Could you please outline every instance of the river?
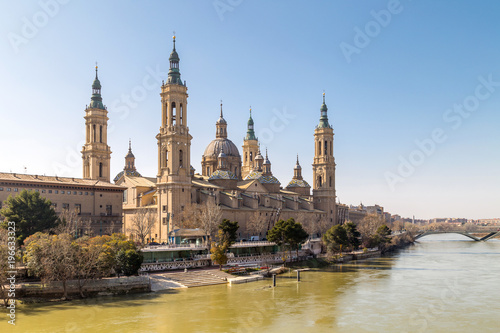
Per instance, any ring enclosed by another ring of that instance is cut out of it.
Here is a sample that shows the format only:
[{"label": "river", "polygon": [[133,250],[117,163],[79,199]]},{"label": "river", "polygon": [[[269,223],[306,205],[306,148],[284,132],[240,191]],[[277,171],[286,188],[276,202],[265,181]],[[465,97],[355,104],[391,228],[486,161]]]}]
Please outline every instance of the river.
[{"label": "river", "polygon": [[331,269],[302,272],[300,283],[296,281],[296,272],[278,277],[276,289],[271,287],[271,279],[232,286],[227,285],[171,290],[164,292],[115,297],[105,297],[61,303],[21,305],[17,308],[17,319],[15,329],[8,325],[6,315],[0,323],[0,332],[235,332],[487,332],[500,332],[500,241],[474,242],[461,235],[427,235],[414,245],[391,256],[338,266]]}]

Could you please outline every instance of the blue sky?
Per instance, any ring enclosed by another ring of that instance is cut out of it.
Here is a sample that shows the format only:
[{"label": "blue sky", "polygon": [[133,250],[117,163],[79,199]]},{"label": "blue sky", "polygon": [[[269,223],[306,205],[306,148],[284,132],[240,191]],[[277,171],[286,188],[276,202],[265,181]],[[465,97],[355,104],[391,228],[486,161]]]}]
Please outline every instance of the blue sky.
[{"label": "blue sky", "polygon": [[143,175],[156,176],[157,148],[155,136],[160,126],[160,85],[168,70],[172,31],[176,30],[181,76],[188,84],[188,121],[192,138],[191,163],[198,171],[205,146],[215,137],[215,124],[222,98],[230,139],[241,148],[251,104],[257,134],[268,151],[274,173],[285,187],[292,177],[295,157],[298,152],[306,180],[312,183],[313,133],[320,115],[321,95],[325,90],[330,120],[335,132],[336,186],[340,202],[349,204],[382,205],[390,213],[419,218],[448,217],[485,218],[499,217],[500,109],[500,49],[497,42],[500,29],[500,3],[493,1],[294,1],[221,0],[217,1],[41,1],[0,1],[0,122],[0,171],[39,174],[81,177],[81,148],[84,138],[84,110],[90,99],[95,61],[99,62],[99,75],[104,103],[108,106],[110,121],[108,140],[112,150],[112,178],[123,168],[125,154],[131,137],[137,168]]}]

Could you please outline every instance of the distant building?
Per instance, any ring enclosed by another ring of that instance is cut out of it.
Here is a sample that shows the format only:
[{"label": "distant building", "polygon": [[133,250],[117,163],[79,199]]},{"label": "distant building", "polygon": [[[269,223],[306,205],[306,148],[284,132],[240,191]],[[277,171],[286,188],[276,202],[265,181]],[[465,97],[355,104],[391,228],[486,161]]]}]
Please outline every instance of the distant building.
[{"label": "distant building", "polygon": [[41,196],[51,200],[54,209],[59,214],[66,210],[74,212],[79,221],[77,229],[78,234],[89,233],[95,235],[109,234],[122,231],[122,209],[123,193],[126,188],[110,183],[110,157],[111,151],[107,143],[107,111],[102,102],[101,91],[101,85],[97,75],[97,65],[96,68],[96,76],[92,86],[91,104],[85,109],[86,131],[86,140],[82,151],[83,165],[83,179],[77,178],[9,173],[0,173],[0,208],[9,195],[15,196],[24,189],[39,192]]}]

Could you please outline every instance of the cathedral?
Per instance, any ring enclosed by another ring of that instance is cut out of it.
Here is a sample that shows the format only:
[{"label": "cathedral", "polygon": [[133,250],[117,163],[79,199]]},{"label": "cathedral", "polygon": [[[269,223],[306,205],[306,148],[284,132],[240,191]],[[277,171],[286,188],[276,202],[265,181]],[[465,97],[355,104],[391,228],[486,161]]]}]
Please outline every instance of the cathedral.
[{"label": "cathedral", "polygon": [[[323,231],[338,222],[335,187],[335,162],[333,154],[333,129],[329,122],[324,93],[320,113],[319,123],[314,130],[314,151],[312,193],[310,184],[302,178],[298,155],[293,171],[293,177],[285,187],[273,174],[268,150],[262,151],[255,133],[251,109],[241,153],[236,145],[228,138],[227,131],[228,124],[224,117],[222,102],[219,117],[215,123],[215,138],[207,145],[201,160],[201,173],[196,173],[190,161],[191,136],[188,126],[188,96],[186,83],[182,81],[179,64],[180,60],[173,36],[173,49],[169,58],[170,66],[167,79],[161,85],[161,122],[159,132],[156,136],[158,148],[158,171],[156,177],[144,177],[136,169],[130,141],[128,153],[125,157],[125,167],[114,179],[115,184],[126,188],[123,198],[123,231],[130,235],[132,220],[139,210],[148,210],[156,214],[156,221],[150,233],[149,241],[167,242],[170,233],[183,226],[183,221],[191,207],[212,201],[221,208],[223,218],[239,222],[239,238],[246,239],[254,236],[265,237],[265,231],[256,232],[249,227],[250,220],[260,220],[269,229],[278,220],[292,218],[304,224],[323,226]],[[105,115],[94,115],[95,122],[87,122],[87,137],[92,138],[93,145],[84,148],[84,178],[93,170],[98,173],[92,176],[99,179],[109,174],[109,147],[99,144],[99,139],[106,128]],[[318,228],[309,228],[311,235]]]}]

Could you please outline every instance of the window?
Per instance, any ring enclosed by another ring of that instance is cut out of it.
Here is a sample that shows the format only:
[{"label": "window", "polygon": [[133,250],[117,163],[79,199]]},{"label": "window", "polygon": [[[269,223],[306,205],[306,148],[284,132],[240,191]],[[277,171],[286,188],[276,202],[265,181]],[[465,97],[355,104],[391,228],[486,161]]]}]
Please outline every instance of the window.
[{"label": "window", "polygon": [[101,124],[100,129],[99,137],[101,144],[103,142],[102,139],[103,129]]},{"label": "window", "polygon": [[206,170],[206,174],[209,175],[210,175],[210,167],[207,167]]},{"label": "window", "polygon": [[179,150],[179,167],[182,167],[183,165],[183,151],[181,150]]},{"label": "window", "polygon": [[80,191],[79,194],[80,195],[82,195],[84,193]]},{"label": "window", "polygon": [[81,204],[75,204],[75,213],[79,215],[81,214]]},{"label": "window", "polygon": [[168,211],[167,210],[167,206],[165,205],[163,205],[162,210],[164,212]]},{"label": "window", "polygon": [[7,188],[7,191],[10,192],[11,190],[11,188]]},{"label": "window", "polygon": [[57,190],[53,191],[56,193],[54,194],[58,194],[59,191]]},{"label": "window", "polygon": [[65,191],[63,190],[61,190],[61,194],[65,194]]},{"label": "window", "polygon": [[71,195],[71,191],[67,191],[67,194],[70,195]]},{"label": "window", "polygon": [[253,152],[250,152],[250,161],[254,160],[253,159]]},{"label": "window", "polygon": [[51,194],[52,192],[52,190],[48,190],[48,193]]},{"label": "window", "polygon": [[88,195],[89,193],[90,192],[85,192],[85,195]]},{"label": "window", "polygon": [[46,190],[44,189],[43,188],[41,193],[46,193]]},{"label": "window", "polygon": [[57,203],[52,203],[53,208],[56,209],[57,207]]},{"label": "window", "polygon": [[102,163],[99,163],[99,177],[103,177],[103,167]]},{"label": "window", "polygon": [[18,192],[18,188],[14,188],[14,192]]},{"label": "window", "polygon": [[128,190],[124,190],[123,195],[123,202],[127,202],[127,198]]},{"label": "window", "polygon": [[77,192],[75,191],[72,193],[75,195],[77,195]]},{"label": "window", "polygon": [[63,211],[64,210],[68,210],[69,208],[69,203],[63,203],[62,206]]},{"label": "window", "polygon": [[164,216],[162,222],[165,226],[167,223],[167,218],[165,217]]},{"label": "window", "polygon": [[106,215],[112,215],[112,205],[106,205]]},{"label": "window", "polygon": [[94,194],[94,192],[90,192],[90,195],[93,196]]},{"label": "window", "polygon": [[325,140],[324,145],[324,155],[327,155],[328,142]]},{"label": "window", "polygon": [[0,187],[0,191],[3,191],[3,187]]}]

